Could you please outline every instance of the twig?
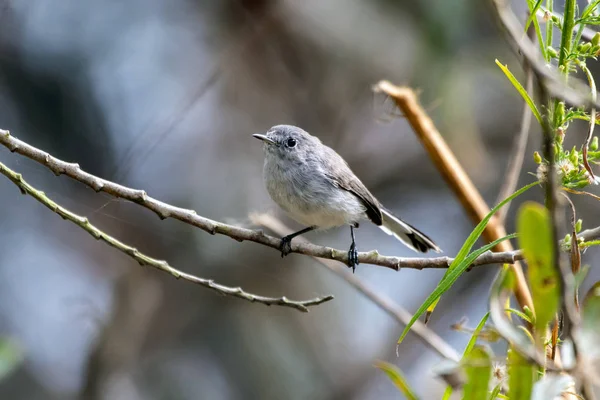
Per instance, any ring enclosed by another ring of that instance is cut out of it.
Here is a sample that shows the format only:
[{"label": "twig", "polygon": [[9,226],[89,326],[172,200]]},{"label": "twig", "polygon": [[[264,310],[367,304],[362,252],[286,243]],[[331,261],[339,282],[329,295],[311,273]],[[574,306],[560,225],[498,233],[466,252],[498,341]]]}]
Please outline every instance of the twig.
[{"label": "twig", "polygon": [[581,191],[573,189],[563,187],[562,190],[563,190],[570,193],[581,195],[587,195],[597,200],[600,200],[600,196],[585,191]]},{"label": "twig", "polygon": [[[588,148],[592,139],[596,122],[596,108],[592,106],[590,113],[590,120],[589,124],[588,133],[585,141],[583,145],[583,151],[582,158],[584,166],[589,175],[589,180],[593,183],[597,184],[595,175],[589,163],[588,158]],[[582,62],[577,62],[578,66],[583,70],[587,77],[590,86],[592,98],[596,100],[597,93],[595,81],[589,68]]]},{"label": "twig", "polygon": [[[372,289],[362,282],[352,274],[348,272],[348,268],[332,261],[315,257],[316,260],[338,276],[343,279],[401,324],[407,325],[413,316],[405,309],[391,300]],[[417,335],[422,342],[433,349],[443,357],[457,362],[460,358],[457,352],[446,342],[419,320],[411,327],[411,332]],[[287,227],[278,219],[268,214],[251,214],[250,218],[252,222],[273,231],[279,235],[284,236],[293,231]],[[311,243],[301,237],[294,239],[307,244]]]},{"label": "twig", "polygon": [[[557,177],[555,163],[554,133],[550,124],[549,116],[545,115],[543,119],[543,149],[544,157],[548,163],[548,171],[545,183],[545,203],[550,215],[551,229],[551,233],[553,244],[552,248],[554,267],[558,276],[561,292],[561,308],[564,314],[565,320],[563,331],[563,339],[571,339],[573,330],[579,325],[579,315],[572,300],[574,297],[574,279],[573,274],[564,261],[558,243],[558,227],[563,225],[561,219],[561,215],[558,209],[558,195],[560,188],[557,183]],[[541,104],[549,104],[550,98],[549,93],[543,80],[536,75]],[[577,343],[573,341],[573,349],[577,357]]]},{"label": "twig", "polygon": [[[391,97],[407,119],[441,173],[475,224],[483,220],[490,210],[478,191],[436,128],[433,122],[419,104],[414,91],[409,88],[396,86],[386,81],[381,81],[373,89],[384,93]],[[511,268],[513,269],[516,280],[515,294],[521,307],[527,306],[533,311],[533,303],[520,263],[513,262]],[[503,225],[499,223],[496,218],[491,218],[482,235],[490,243],[507,235]],[[495,250],[509,252],[513,250],[509,241],[502,241]]]},{"label": "twig", "polygon": [[[78,164],[68,163],[58,159],[10,135],[8,131],[0,130],[0,143],[10,150],[33,160],[43,165],[49,169],[56,175],[65,175],[99,192],[103,192],[115,197],[130,201],[150,210],[157,214],[161,219],[172,218],[201,229],[211,234],[221,234],[238,241],[250,241],[279,250],[281,239],[267,235],[262,231],[247,229],[219,222],[200,216],[194,211],[173,206],[150,197],[144,191],[130,188],[105,180],[81,170]],[[418,269],[439,269],[448,268],[454,259],[449,257],[423,258],[384,256],[379,254],[376,250],[366,252],[360,252],[358,256],[360,264],[369,264],[399,270],[403,268]],[[291,252],[326,259],[335,260],[347,265],[347,251],[312,244],[294,240],[291,245]],[[518,250],[501,252],[486,252],[476,259],[473,266],[510,263],[523,259],[521,252]],[[600,239],[600,227],[582,232],[579,236],[587,240]]]},{"label": "twig", "polygon": [[318,305],[333,299],[331,295],[306,301],[296,301],[290,300],[285,297],[277,298],[260,296],[248,293],[239,287],[235,288],[229,287],[216,283],[212,280],[198,277],[178,270],[170,266],[166,261],[154,259],[123,243],[112,237],[91,224],[87,218],[76,215],[47,197],[45,193],[36,189],[25,181],[20,175],[0,162],[0,172],[15,184],[23,193],[31,196],[64,219],[68,220],[83,229],[96,239],[104,242],[110,246],[122,252],[135,260],[142,266],[150,266],[167,273],[178,279],[182,279],[211,289],[221,294],[240,298],[248,301],[261,303],[268,306],[275,305],[294,308],[304,312],[308,312],[308,307]]},{"label": "twig", "polygon": [[[532,112],[528,104],[524,100],[520,130],[518,136],[515,137],[510,159],[508,164],[504,182],[499,193],[496,203],[498,203],[512,194],[516,190],[526,150],[531,124]],[[532,93],[533,89],[533,73],[527,61],[523,59],[523,66],[526,76],[526,84],[525,89],[527,93]],[[512,202],[509,202],[498,211],[497,216],[498,223],[504,225],[506,217]],[[532,24],[528,31],[528,35],[533,39],[535,30]]]},{"label": "twig", "polygon": [[512,292],[509,286],[505,284],[506,270],[500,270],[493,282],[489,299],[489,303],[490,317],[501,336],[514,346],[519,352],[523,356],[530,362],[545,367],[546,370],[557,371],[563,370],[551,360],[546,360],[544,355],[536,345],[519,329],[510,320],[506,312],[506,304]]},{"label": "twig", "polygon": [[[561,292],[561,304],[565,317],[564,337],[570,340],[572,331],[579,325],[579,317],[572,301],[574,290],[574,281],[573,274],[564,262],[558,243],[558,226],[562,226],[558,205],[558,197],[559,189],[555,167],[554,140],[554,133],[547,113],[543,119],[543,147],[544,157],[548,163],[548,174],[545,183],[545,202],[550,215],[551,223],[551,233],[554,245],[552,249],[555,269],[558,275]],[[535,47],[528,38],[521,34],[522,30],[515,16],[502,0],[492,0],[498,17],[503,26],[509,34],[518,51],[523,54],[533,69],[540,97],[541,104],[549,104],[551,96],[556,100],[561,99],[572,104],[585,105],[594,108],[598,102],[594,93],[593,99],[586,95],[584,89],[572,90],[560,76],[553,67],[540,61]],[[575,9],[576,5],[575,0],[567,0],[565,7],[565,19],[561,42],[561,53],[559,57],[559,64],[567,74],[568,61],[563,49],[570,49],[571,44]],[[572,95],[576,95],[583,103],[575,101]],[[583,87],[582,82],[577,82],[577,86]],[[573,351],[577,354],[576,342]]]},{"label": "twig", "polygon": [[556,362],[557,350],[558,341],[559,337],[559,315],[557,314],[556,313],[555,318],[552,326],[551,335],[551,350],[550,359]]}]

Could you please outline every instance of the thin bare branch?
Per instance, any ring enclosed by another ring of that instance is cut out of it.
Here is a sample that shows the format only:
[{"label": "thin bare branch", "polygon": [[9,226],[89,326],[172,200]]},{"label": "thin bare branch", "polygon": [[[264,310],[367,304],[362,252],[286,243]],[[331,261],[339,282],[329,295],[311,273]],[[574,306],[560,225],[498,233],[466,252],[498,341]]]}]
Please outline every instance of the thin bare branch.
[{"label": "thin bare branch", "polygon": [[[545,191],[545,203],[550,216],[551,228],[551,234],[554,245],[552,249],[554,265],[558,276],[561,290],[561,307],[565,318],[563,330],[563,340],[571,339],[573,330],[579,325],[579,315],[572,300],[574,297],[574,277],[572,272],[565,263],[565,259],[561,253],[558,238],[558,232],[559,226],[563,226],[562,213],[559,212],[558,194],[560,193],[555,164],[554,132],[551,126],[548,115],[545,114],[543,128],[543,149],[544,157],[548,163],[548,172],[547,177],[544,183]],[[550,94],[544,81],[536,72],[536,78],[541,104],[549,104],[550,100]],[[575,341],[573,344],[575,355],[577,355],[577,344]]]},{"label": "thin bare branch", "polygon": [[[404,308],[390,299],[372,289],[349,272],[348,268],[330,260],[323,259],[314,257],[316,260],[338,276],[344,280],[401,324],[407,325],[413,316]],[[443,357],[457,362],[461,359],[456,351],[452,347],[433,331],[420,321],[418,321],[412,326],[411,332],[417,335],[420,340],[438,353]],[[293,232],[278,219],[268,214],[251,214],[250,218],[252,222],[273,231],[279,235],[284,236]],[[309,244],[307,240],[301,237],[294,239],[304,243]]]},{"label": "thin bare branch", "polygon": [[[596,178],[588,160],[588,148],[590,144],[593,137],[594,130],[596,123],[596,108],[592,106],[590,113],[590,118],[588,132],[586,139],[583,145],[583,151],[582,158],[584,166],[589,175],[588,179],[593,183],[597,183]],[[585,73],[589,83],[592,97],[595,102],[597,94],[595,81],[591,72],[583,62],[577,62],[577,64]]]},{"label": "thin bare branch", "polygon": [[[597,108],[597,99],[595,89],[591,96],[587,87],[580,81],[572,80],[569,86],[559,74],[554,66],[547,64],[539,58],[539,53],[529,38],[522,34],[522,28],[514,14],[504,0],[491,0],[500,23],[509,35],[509,42],[514,45],[516,50],[525,57],[533,70],[541,104],[549,104],[551,98],[556,100],[561,99],[573,105],[584,105],[591,108]],[[563,334],[564,340],[571,339],[573,330],[576,330],[579,323],[579,315],[572,300],[574,295],[574,279],[573,274],[566,264],[558,242],[558,227],[563,225],[562,215],[559,211],[558,193],[560,193],[560,187],[557,181],[555,162],[554,132],[547,114],[543,119],[543,149],[544,157],[548,163],[548,174],[544,183],[545,189],[545,203],[550,215],[551,225],[551,233],[554,244],[552,250],[555,267],[558,275],[561,289],[561,306],[565,319]],[[570,44],[572,32],[563,27],[562,41]],[[576,6],[575,0],[571,0],[564,6],[573,12]],[[574,341],[573,348],[576,356],[578,349]],[[561,62],[561,67],[566,68],[566,64]],[[564,54],[560,53],[563,61]]]},{"label": "thin bare branch", "polygon": [[600,196],[594,194],[589,192],[572,189],[563,187],[562,190],[567,192],[579,195],[586,195],[591,197],[597,200],[600,200]]},{"label": "thin bare branch", "polygon": [[90,223],[88,218],[76,215],[47,197],[44,192],[37,190],[23,179],[21,174],[17,173],[0,162],[0,173],[13,182],[23,193],[32,197],[62,218],[71,222],[83,229],[96,239],[104,242],[110,246],[122,252],[135,260],[142,266],[150,266],[167,273],[178,279],[182,279],[211,289],[221,294],[240,298],[252,302],[262,303],[268,306],[273,305],[293,308],[308,313],[308,307],[315,306],[333,299],[331,295],[306,301],[296,301],[290,300],[285,297],[275,298],[256,295],[246,292],[240,287],[234,288],[225,286],[208,279],[201,278],[178,270],[169,265],[166,261],[154,259],[142,253],[136,249],[121,242],[102,231]]},{"label": "thin bare branch", "polygon": [[[10,135],[8,131],[0,130],[0,143],[12,151],[31,159],[43,165],[57,175],[66,175],[75,180],[86,185],[98,192],[103,192],[115,197],[130,201],[150,210],[157,214],[161,219],[172,218],[201,229],[211,234],[219,234],[227,236],[237,241],[250,241],[279,250],[281,239],[267,235],[263,231],[247,229],[219,222],[200,216],[194,211],[173,206],[150,197],[142,190],[133,189],[100,178],[84,171],[78,165],[60,160]],[[358,257],[360,264],[369,264],[397,270],[404,268],[419,269],[432,269],[447,268],[454,259],[449,257],[423,258],[384,256],[379,254],[376,250],[366,252],[360,252]],[[335,260],[347,265],[347,251],[312,244],[294,240],[291,245],[291,252],[326,259]],[[473,266],[510,263],[523,259],[521,252],[517,250],[502,252],[486,252],[474,261]],[[578,236],[588,240],[600,238],[600,227],[582,233]]]}]

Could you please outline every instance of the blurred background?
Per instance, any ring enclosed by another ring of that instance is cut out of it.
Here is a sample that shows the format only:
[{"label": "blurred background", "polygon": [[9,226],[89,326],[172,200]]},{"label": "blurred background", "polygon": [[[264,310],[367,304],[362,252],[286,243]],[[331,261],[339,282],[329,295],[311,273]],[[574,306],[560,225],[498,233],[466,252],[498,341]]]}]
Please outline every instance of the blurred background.
[{"label": "blurred background", "polygon": [[[488,202],[496,202],[522,110],[520,98],[493,62],[496,57],[522,78],[519,62],[506,43],[485,1],[240,0],[10,1],[0,2],[0,127],[66,161],[77,162],[88,172],[146,191],[152,196],[212,219],[250,227],[250,212],[272,212],[296,229],[269,198],[262,181],[262,145],[250,136],[282,123],[299,125],[336,149],[381,202],[433,238],[448,255],[454,255],[473,227],[408,126],[370,87],[382,78],[417,89],[422,103]],[[442,359],[410,335],[396,353],[396,341],[404,328],[340,279],[309,258],[293,254],[283,260],[275,250],[206,233],[173,220],[161,221],[148,210],[92,191],[66,177],[57,177],[40,165],[0,147],[0,159],[56,201],[125,242],[184,271],[259,294],[304,299],[332,293],[336,299],[305,313],[228,298],[139,265],[21,194],[11,182],[0,176],[0,337],[8,338],[22,350],[24,362],[0,383],[0,399],[395,399],[401,395],[373,363],[381,358],[400,366],[422,398],[438,398],[445,386],[431,371]],[[487,294],[496,266],[477,268],[460,279],[441,302],[429,325],[461,353],[470,335],[452,330],[451,325],[466,316],[473,327],[487,310]],[[360,280],[414,312],[443,275],[443,271],[392,270],[361,264],[355,274]],[[377,249],[384,255],[413,256],[412,252],[368,223],[357,230],[359,250]],[[347,228],[307,234],[309,241],[344,249],[350,245]],[[600,224],[592,198],[576,198],[584,229]],[[531,182],[535,166],[530,153],[539,146],[539,130],[534,126],[519,185]],[[568,138],[573,143],[583,142],[583,125]],[[537,187],[518,200],[541,197]],[[583,261],[593,265],[594,250],[588,250]],[[524,2],[517,1],[514,10],[524,16]],[[515,230],[509,213],[507,231]]]}]

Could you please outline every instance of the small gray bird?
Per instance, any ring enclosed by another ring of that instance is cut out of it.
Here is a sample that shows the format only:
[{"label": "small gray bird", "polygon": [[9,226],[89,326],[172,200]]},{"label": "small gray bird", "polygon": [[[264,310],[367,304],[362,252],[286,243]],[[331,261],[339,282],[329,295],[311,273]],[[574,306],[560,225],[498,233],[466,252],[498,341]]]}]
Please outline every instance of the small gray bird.
[{"label": "small gray bird", "polygon": [[353,229],[359,226],[359,221],[369,219],[386,233],[395,237],[411,249],[424,253],[430,250],[441,252],[440,248],[428,237],[384,208],[351,170],[342,157],[315,137],[298,127],[289,125],[278,125],[273,127],[265,134],[253,134],[254,137],[263,141],[265,156],[263,176],[268,191],[272,199],[296,221],[308,227],[282,238],[280,247],[282,258],[291,252],[291,240],[295,237],[316,229],[326,229],[348,224],[350,226],[352,243],[348,253],[348,266],[354,270],[358,262],[358,256]]}]

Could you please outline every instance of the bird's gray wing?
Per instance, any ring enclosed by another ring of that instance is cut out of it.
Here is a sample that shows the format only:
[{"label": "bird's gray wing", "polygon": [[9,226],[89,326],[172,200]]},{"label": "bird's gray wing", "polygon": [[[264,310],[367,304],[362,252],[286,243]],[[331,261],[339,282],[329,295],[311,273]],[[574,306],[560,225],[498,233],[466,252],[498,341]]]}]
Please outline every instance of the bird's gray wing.
[{"label": "bird's gray wing", "polygon": [[323,161],[328,164],[327,173],[328,177],[333,181],[334,185],[355,195],[363,204],[366,208],[366,213],[369,219],[376,225],[381,226],[383,222],[382,214],[379,203],[376,199],[356,176],[351,170],[345,160],[333,150],[325,146],[329,154]]}]

